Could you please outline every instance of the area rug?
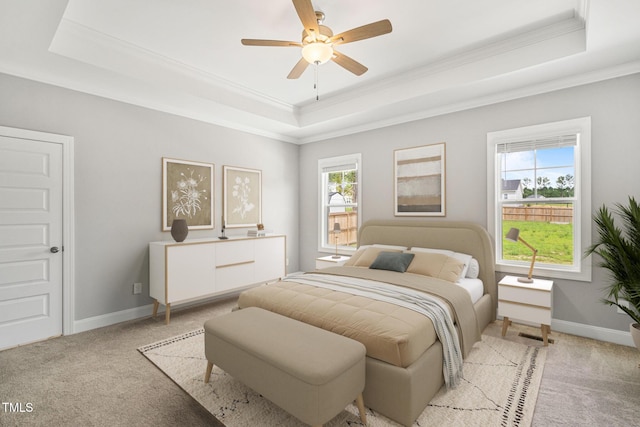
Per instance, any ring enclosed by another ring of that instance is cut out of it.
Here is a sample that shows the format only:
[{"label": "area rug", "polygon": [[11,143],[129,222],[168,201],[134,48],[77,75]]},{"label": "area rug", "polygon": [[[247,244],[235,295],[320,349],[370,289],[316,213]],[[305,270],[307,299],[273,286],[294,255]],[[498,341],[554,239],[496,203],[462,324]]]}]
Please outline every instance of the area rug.
[{"label": "area rug", "polygon": [[[417,420],[414,426],[530,426],[547,353],[546,347],[531,346],[483,335],[482,341],[475,344],[469,356],[464,363],[464,378],[459,386],[452,390],[441,389]],[[250,425],[271,426],[304,426],[301,422],[216,367],[208,384],[203,383],[207,363],[204,353],[204,335],[201,329],[142,347],[138,350],[178,385],[228,427],[242,427]],[[330,427],[355,426],[361,425],[356,405],[351,405],[325,425]],[[400,425],[367,408],[367,425],[373,427],[391,427]]]}]

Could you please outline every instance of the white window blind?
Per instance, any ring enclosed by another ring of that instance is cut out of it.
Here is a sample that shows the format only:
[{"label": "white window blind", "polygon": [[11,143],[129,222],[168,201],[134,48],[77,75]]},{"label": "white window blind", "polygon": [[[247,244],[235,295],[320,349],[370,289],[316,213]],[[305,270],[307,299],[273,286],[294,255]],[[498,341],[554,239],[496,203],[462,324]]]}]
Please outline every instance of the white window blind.
[{"label": "white window blind", "polygon": [[328,173],[346,171],[353,170],[357,170],[357,163],[346,163],[344,164],[340,164],[327,166],[323,166],[322,169],[322,173]]},{"label": "white window blind", "polygon": [[503,142],[496,145],[496,153],[500,154],[505,153],[511,153],[553,148],[557,148],[577,145],[578,139],[578,133],[575,134],[563,135],[531,140],[507,142]]}]

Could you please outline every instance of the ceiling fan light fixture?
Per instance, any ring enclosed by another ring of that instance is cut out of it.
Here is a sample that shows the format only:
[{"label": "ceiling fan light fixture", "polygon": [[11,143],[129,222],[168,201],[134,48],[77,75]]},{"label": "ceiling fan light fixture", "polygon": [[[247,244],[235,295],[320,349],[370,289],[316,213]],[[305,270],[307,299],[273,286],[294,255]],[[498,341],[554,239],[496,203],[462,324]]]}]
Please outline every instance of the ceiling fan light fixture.
[{"label": "ceiling fan light fixture", "polygon": [[[301,47],[302,56],[287,76],[287,79],[298,79],[309,64],[316,65],[323,64],[331,60],[341,67],[357,76],[364,74],[368,70],[365,66],[344,54],[334,50],[334,46],[372,38],[392,32],[392,26],[389,20],[385,19],[345,31],[335,36],[330,28],[322,24],[325,17],[323,12],[315,11],[311,0],[292,0],[294,7],[302,25],[301,42],[257,39],[241,39],[242,44],[248,46],[260,46]],[[316,74],[318,67],[314,67]]]},{"label": "ceiling fan light fixture", "polygon": [[330,60],[333,55],[333,49],[330,45],[323,42],[313,42],[307,44],[303,46],[302,51],[302,55],[306,61],[312,64],[317,64],[315,63],[323,64]]}]

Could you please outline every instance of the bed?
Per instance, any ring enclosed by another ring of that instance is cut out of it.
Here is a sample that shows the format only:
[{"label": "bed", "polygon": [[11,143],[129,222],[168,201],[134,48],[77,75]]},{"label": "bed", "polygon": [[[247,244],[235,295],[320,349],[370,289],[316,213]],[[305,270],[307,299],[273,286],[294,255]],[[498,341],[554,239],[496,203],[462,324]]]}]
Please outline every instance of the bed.
[{"label": "bed", "polygon": [[[364,401],[367,406],[403,425],[411,425],[443,385],[455,386],[457,372],[456,367],[480,338],[480,333],[496,316],[497,294],[492,243],[486,230],[477,224],[466,222],[394,220],[390,221],[367,221],[359,231],[359,249],[346,265],[288,277],[275,283],[251,289],[242,293],[238,301],[239,308],[257,306],[361,341],[367,349]],[[436,273],[430,271],[437,265]]]}]

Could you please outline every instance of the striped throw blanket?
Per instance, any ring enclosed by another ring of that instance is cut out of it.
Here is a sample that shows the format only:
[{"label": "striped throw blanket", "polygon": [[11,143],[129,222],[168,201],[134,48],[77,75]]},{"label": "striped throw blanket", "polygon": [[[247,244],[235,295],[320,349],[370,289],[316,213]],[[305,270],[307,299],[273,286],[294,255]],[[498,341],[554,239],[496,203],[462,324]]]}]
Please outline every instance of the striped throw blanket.
[{"label": "striped throw blanket", "polygon": [[286,281],[300,283],[349,293],[374,299],[380,301],[391,303],[410,309],[428,317],[432,321],[437,335],[443,347],[443,372],[447,388],[453,388],[458,385],[462,376],[463,358],[456,329],[447,308],[442,301],[427,294],[411,289],[400,286],[360,278],[323,274],[316,274],[308,273],[303,275],[282,279]]}]

